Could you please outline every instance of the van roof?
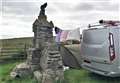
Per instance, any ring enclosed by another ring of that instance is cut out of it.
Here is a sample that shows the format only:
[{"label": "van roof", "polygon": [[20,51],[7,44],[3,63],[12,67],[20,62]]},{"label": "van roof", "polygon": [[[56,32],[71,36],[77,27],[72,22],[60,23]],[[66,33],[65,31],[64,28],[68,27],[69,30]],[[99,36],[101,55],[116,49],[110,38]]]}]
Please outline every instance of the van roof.
[{"label": "van roof", "polygon": [[120,25],[120,21],[107,20],[99,20],[99,22],[96,26],[96,24],[90,24],[89,23],[88,28],[100,26],[108,27],[113,26],[119,26]]}]

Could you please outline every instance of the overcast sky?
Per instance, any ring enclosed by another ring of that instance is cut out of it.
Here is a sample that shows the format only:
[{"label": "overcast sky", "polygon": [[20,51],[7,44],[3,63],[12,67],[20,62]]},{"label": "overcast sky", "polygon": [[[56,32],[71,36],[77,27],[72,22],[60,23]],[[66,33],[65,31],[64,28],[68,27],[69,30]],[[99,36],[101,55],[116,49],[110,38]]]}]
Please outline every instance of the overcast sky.
[{"label": "overcast sky", "polygon": [[40,5],[44,3],[44,2],[48,2],[48,5],[46,9],[46,13],[48,18],[48,21],[52,20],[55,26],[57,26],[62,29],[73,29],[79,27],[82,29],[84,29],[87,24],[98,22],[98,20],[102,19],[109,20],[119,20],[120,18],[120,1],[118,0],[2,0],[0,3],[0,25],[0,38],[7,38],[22,37],[33,36],[32,27],[32,25],[35,20],[39,14],[40,9]]}]

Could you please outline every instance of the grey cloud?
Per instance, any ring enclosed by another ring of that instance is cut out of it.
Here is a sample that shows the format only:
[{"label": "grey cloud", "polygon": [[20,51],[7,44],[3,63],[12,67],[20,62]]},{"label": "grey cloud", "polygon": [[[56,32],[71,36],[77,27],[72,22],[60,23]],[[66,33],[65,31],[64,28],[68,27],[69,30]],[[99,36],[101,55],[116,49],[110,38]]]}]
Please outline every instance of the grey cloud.
[{"label": "grey cloud", "polygon": [[[36,12],[39,12],[39,7],[36,6],[34,2],[17,2],[3,1],[2,4],[2,18],[7,19],[17,19],[15,20],[19,19],[17,20],[22,21],[26,23],[28,22],[32,22],[33,15],[34,16],[39,13]],[[5,25],[6,23],[2,23]],[[7,23],[7,24],[11,24],[9,23]]]},{"label": "grey cloud", "polygon": [[107,1],[107,2],[112,0],[90,0],[92,1],[96,1],[103,2]]},{"label": "grey cloud", "polygon": [[99,13],[95,13],[95,12],[90,13],[84,12],[84,13],[73,15],[67,16],[66,19],[74,21],[77,21],[75,22],[82,20],[80,21],[85,21],[83,22],[90,20],[98,18],[96,17],[100,15]]},{"label": "grey cloud", "polygon": [[100,11],[119,11],[119,4],[118,3],[114,4],[102,4],[100,3],[99,5],[99,3],[95,5],[95,10]]},{"label": "grey cloud", "polygon": [[94,9],[94,5],[91,3],[79,3],[75,8],[76,11],[90,11]]},{"label": "grey cloud", "polygon": [[35,6],[33,2],[4,2],[3,0],[2,5],[3,10],[2,8],[3,11],[3,14],[12,13],[13,14],[22,15],[20,14],[27,15],[25,14],[29,15],[33,15],[35,12],[32,11],[37,11],[37,9],[36,4]]},{"label": "grey cloud", "polygon": [[47,12],[50,14],[55,14],[57,12],[55,11],[59,11],[53,7],[49,7],[46,9],[46,13]]},{"label": "grey cloud", "polygon": [[54,7],[58,9],[58,11],[61,11],[66,12],[64,11],[68,12],[72,10],[73,10],[73,6],[71,4],[62,2],[55,2],[53,3]]},{"label": "grey cloud", "polygon": [[58,3],[53,3],[56,5],[54,6],[58,8],[58,9],[63,11],[64,12],[72,12],[75,13],[73,12],[86,11],[90,11],[94,9],[94,3],[90,2],[79,2],[75,5],[71,5],[70,3],[66,3],[60,2]]},{"label": "grey cloud", "polygon": [[70,21],[70,20],[79,24],[83,23],[81,24],[87,24],[97,22],[99,20],[104,19],[108,19],[108,20],[112,18],[113,19],[119,18],[118,17],[118,15],[115,15],[115,11],[114,13],[107,13],[107,14],[103,12],[99,13],[100,12],[90,12],[92,13],[84,14],[76,15],[68,16],[66,19]]},{"label": "grey cloud", "polygon": [[[24,19],[28,21],[31,21],[31,17],[36,16],[38,15],[40,10],[40,6],[36,5],[36,3],[40,4],[37,2],[17,2],[3,1],[2,4],[2,12],[3,16],[9,16],[9,14],[12,14],[11,18],[16,18],[17,17],[19,19],[25,20]],[[53,7],[49,7],[45,10],[48,12],[50,13],[48,14],[52,14],[56,12],[56,9]]]},{"label": "grey cloud", "polygon": [[10,24],[6,22],[2,22],[3,27],[4,26],[8,26]]},{"label": "grey cloud", "polygon": [[106,1],[108,0],[101,0],[103,1],[97,0],[97,1],[89,2],[90,1],[86,2],[80,2],[77,4],[75,5],[77,6],[73,5],[72,5],[68,3],[58,2],[60,3],[54,3],[55,7],[58,8],[59,12],[61,10],[63,12],[71,13],[72,11],[73,13],[77,12],[75,13],[79,12],[84,13],[86,11],[90,12],[88,11],[95,11],[93,10],[100,11],[105,11],[103,12],[107,11],[105,12],[110,11],[118,11],[119,9],[119,4],[117,3],[111,4],[110,0]]},{"label": "grey cloud", "polygon": [[[3,1],[2,4],[3,8],[3,12],[8,13],[14,13],[20,15],[18,14],[22,14],[26,15],[26,14],[31,15],[36,14],[36,11],[37,13],[40,9],[40,6],[38,7],[39,6],[35,4],[38,3],[39,5],[39,2],[30,2],[32,1],[28,2],[13,2],[7,1]],[[55,11],[56,11],[54,7],[48,7],[47,10],[51,13]],[[41,5],[41,4],[40,3],[40,5]]]},{"label": "grey cloud", "polygon": [[[9,15],[4,15],[1,17],[5,19],[5,21],[2,21],[2,25],[6,25],[7,26],[12,25],[10,24],[14,22],[13,21],[17,23],[22,23],[20,22],[25,23],[24,26],[26,24],[27,25],[31,23],[35,20],[35,18],[34,20],[35,16],[28,16],[22,15],[24,16],[20,15],[22,16],[16,15],[11,15],[7,14]],[[11,21],[10,22],[10,20],[11,20]]]},{"label": "grey cloud", "polygon": [[105,12],[110,11],[118,11],[119,9],[119,4],[117,3],[111,4],[109,1],[107,2],[108,1],[104,2],[99,1],[97,2],[91,2],[87,3],[89,2],[85,3],[80,3],[76,6],[75,10],[76,8],[76,11],[89,11],[93,10],[100,11],[107,11]]}]

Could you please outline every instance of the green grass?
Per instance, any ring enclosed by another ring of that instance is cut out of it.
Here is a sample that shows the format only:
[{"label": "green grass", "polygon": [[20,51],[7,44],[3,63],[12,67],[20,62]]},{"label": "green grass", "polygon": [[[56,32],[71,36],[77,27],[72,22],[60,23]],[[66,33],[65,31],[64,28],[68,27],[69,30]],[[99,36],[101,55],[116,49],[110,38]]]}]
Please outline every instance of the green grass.
[{"label": "green grass", "polygon": [[[74,69],[69,69],[71,70],[66,70],[64,73],[65,80],[64,83],[120,83],[120,79],[119,77],[115,78],[112,78],[99,75],[92,73],[83,69],[78,70]],[[32,77],[34,76],[29,76],[25,78],[13,79],[9,76],[10,73],[15,66],[16,65],[20,63],[22,61],[13,61],[15,60],[8,62],[4,64],[0,64],[0,83],[37,83],[37,81]]]},{"label": "green grass", "polygon": [[20,53],[24,52],[25,45],[29,47],[30,46],[32,45],[32,37],[28,37],[24,38],[20,38],[6,39],[1,39],[0,42],[0,83],[37,83],[35,79],[34,80],[33,76],[29,76],[25,78],[21,79],[12,79],[9,75],[12,70],[16,65],[20,63],[21,62],[17,60],[19,59],[15,59],[22,56],[22,54]]},{"label": "green grass", "polygon": [[67,80],[67,83],[120,83],[120,77],[114,77],[116,78],[102,76],[100,75],[95,74],[90,72],[83,69],[78,70],[72,69],[65,71],[65,80]]},{"label": "green grass", "polygon": [[14,79],[10,77],[10,73],[15,66],[21,62],[22,61],[17,61],[17,63],[14,59],[13,61],[8,62],[10,63],[0,64],[0,83],[37,83],[37,81],[32,77],[34,76],[29,76],[25,78]]}]

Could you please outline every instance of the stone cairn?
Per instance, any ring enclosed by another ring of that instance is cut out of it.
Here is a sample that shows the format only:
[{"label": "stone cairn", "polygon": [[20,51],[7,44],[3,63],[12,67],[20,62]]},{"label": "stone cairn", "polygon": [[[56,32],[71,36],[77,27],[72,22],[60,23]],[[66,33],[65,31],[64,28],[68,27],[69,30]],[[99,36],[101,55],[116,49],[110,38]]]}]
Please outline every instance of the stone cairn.
[{"label": "stone cairn", "polygon": [[54,26],[51,20],[49,23],[47,20],[47,16],[45,14],[45,8],[47,7],[47,3],[46,3],[41,6],[41,10],[39,15],[38,17],[33,24],[33,30],[34,34],[33,43],[33,48],[30,48],[28,51],[28,57],[26,61],[26,62],[23,63],[16,66],[11,73],[11,76],[14,77],[22,77],[30,74],[34,74],[35,78],[39,81],[43,81],[40,83],[54,83],[54,81],[61,80],[63,80],[64,75],[63,72],[63,68],[62,57],[59,52],[58,47],[53,38],[53,31],[52,33],[53,29]]}]

